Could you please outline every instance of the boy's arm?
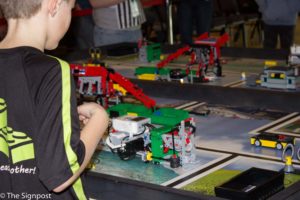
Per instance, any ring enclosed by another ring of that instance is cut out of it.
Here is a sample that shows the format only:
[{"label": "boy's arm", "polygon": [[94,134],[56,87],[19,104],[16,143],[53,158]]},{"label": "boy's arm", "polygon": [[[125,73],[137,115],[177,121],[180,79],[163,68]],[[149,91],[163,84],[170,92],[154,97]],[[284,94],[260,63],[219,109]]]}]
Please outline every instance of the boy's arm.
[{"label": "boy's arm", "polygon": [[88,121],[82,130],[80,138],[83,142],[85,146],[85,156],[83,162],[80,167],[78,171],[74,173],[72,177],[62,184],[54,189],[53,191],[56,192],[61,192],[64,190],[74,182],[80,175],[84,170],[88,164],[97,146],[107,127],[108,123],[108,118],[106,112],[103,108],[98,105],[94,103],[88,103],[90,104],[85,104],[78,108],[79,114],[79,115],[84,116],[85,120],[89,120]]},{"label": "boy's arm", "polygon": [[[59,64],[52,58],[47,59],[43,57],[44,61],[38,57],[39,64],[35,66],[28,72],[29,80],[36,80],[28,83],[32,88],[33,99],[36,117],[37,131],[33,138],[35,142],[35,157],[39,171],[39,179],[48,190],[56,192],[62,191],[69,186],[75,181],[74,185],[79,196],[83,193],[82,182],[78,178],[80,174],[85,168],[93,153],[108,124],[107,115],[103,108],[96,104],[90,104],[84,105],[84,109],[78,109],[76,104],[75,87],[70,71],[69,65],[63,63]],[[89,119],[82,131],[80,131],[78,116],[78,111],[80,115],[84,115],[86,119]],[[35,72],[39,75],[36,76],[31,72]]]},{"label": "boy's arm", "polygon": [[99,8],[108,7],[113,5],[118,4],[126,0],[89,0],[89,1],[93,8]]}]

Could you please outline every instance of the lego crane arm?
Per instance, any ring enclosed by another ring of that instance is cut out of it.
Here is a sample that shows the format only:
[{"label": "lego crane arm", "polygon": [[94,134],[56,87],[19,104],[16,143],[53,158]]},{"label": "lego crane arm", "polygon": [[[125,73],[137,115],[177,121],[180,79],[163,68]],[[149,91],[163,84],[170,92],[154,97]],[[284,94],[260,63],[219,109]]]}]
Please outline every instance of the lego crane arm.
[{"label": "lego crane arm", "polygon": [[102,66],[84,66],[76,64],[70,64],[71,70],[73,75],[79,77],[101,77],[101,85],[102,95],[107,96],[113,95],[114,92],[113,83],[117,83],[118,84],[140,101],[147,107],[150,108],[154,108],[156,104],[154,100],[147,96],[143,93],[142,89],[135,85],[127,79],[120,74],[111,69],[108,69]]},{"label": "lego crane arm", "polygon": [[185,47],[178,49],[175,53],[171,54],[164,60],[163,60],[157,64],[157,68],[159,69],[162,68],[168,64],[168,63],[177,58],[186,52],[190,50],[190,47],[189,46],[185,46]]},{"label": "lego crane arm", "polygon": [[143,93],[142,89],[135,85],[127,79],[118,73],[114,72],[113,73],[109,73],[109,79],[117,83],[130,93],[136,98],[143,103],[146,107],[150,108],[154,108],[156,104],[156,102],[152,99]]}]

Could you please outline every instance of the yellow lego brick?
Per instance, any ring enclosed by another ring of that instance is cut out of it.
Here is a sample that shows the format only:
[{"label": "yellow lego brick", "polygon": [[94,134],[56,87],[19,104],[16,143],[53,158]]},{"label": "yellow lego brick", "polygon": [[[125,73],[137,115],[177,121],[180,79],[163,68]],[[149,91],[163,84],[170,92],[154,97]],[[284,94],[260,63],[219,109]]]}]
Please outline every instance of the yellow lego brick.
[{"label": "yellow lego brick", "polygon": [[265,61],[265,66],[272,67],[277,65],[277,61],[272,61],[268,60],[270,61]]},{"label": "yellow lego brick", "polygon": [[156,80],[156,75],[154,74],[144,74],[136,76],[139,78],[137,79],[148,80]]},{"label": "yellow lego brick", "polygon": [[127,93],[127,92],[123,87],[118,84],[113,84],[113,88],[118,91],[122,93],[123,96],[124,94],[124,97]]},{"label": "yellow lego brick", "polygon": [[272,141],[264,140],[260,140],[262,144],[262,146],[274,148],[276,147],[276,142]]},{"label": "yellow lego brick", "polygon": [[146,159],[148,161],[152,161],[152,153],[151,152],[147,152]]}]

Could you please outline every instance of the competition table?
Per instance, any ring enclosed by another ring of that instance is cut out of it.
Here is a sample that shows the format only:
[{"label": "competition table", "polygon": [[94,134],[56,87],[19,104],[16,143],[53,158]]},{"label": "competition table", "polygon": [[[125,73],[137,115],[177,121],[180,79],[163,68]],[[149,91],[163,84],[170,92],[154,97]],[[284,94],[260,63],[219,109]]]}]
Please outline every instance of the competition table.
[{"label": "competition table", "polygon": [[[132,77],[131,81],[141,87],[146,94],[152,97],[159,98],[165,98],[176,99],[182,101],[188,101],[209,102],[209,104],[214,104],[228,106],[253,107],[282,111],[287,112],[300,112],[300,105],[299,101],[300,93],[296,91],[272,90],[263,90],[254,88],[238,87],[229,87],[222,85],[192,84],[182,84],[171,82],[159,82],[138,80]],[[115,176],[111,175],[94,172],[87,172],[87,191],[92,199],[118,199],[127,200],[137,199],[148,200],[157,199],[181,199],[185,200],[202,199],[221,199],[215,197],[173,188],[172,184],[165,186]],[[256,59],[257,63],[261,63],[263,59],[270,60],[278,60],[284,62],[289,52],[278,50],[248,49],[222,48],[222,57],[234,58],[237,63],[245,64],[245,58],[250,59]],[[76,62],[80,60],[86,60],[89,56],[87,50],[77,51],[79,50],[62,50],[50,53],[71,62]],[[300,198],[299,181],[293,185],[271,197],[271,199],[296,199]],[[115,59],[108,58],[104,60],[116,66],[115,70],[123,69],[121,64],[130,63],[130,59],[125,58],[121,58]],[[175,51],[179,46],[163,46],[163,52],[167,54]],[[102,48],[104,54],[116,47],[110,46]],[[133,47],[133,53],[136,53]],[[229,152],[220,152],[224,154]]]}]

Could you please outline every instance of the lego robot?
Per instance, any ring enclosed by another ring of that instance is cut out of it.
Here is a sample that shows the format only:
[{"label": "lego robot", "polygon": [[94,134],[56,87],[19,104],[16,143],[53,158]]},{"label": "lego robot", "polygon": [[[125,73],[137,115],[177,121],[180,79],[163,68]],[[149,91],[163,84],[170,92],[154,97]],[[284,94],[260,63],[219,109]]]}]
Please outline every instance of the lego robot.
[{"label": "lego robot", "polygon": [[139,155],[144,162],[152,162],[156,163],[169,162],[171,168],[176,168],[188,163],[192,163],[195,161],[194,146],[194,134],[196,129],[194,119],[189,117],[187,112],[182,110],[178,110],[171,108],[163,108],[153,111],[150,110],[141,105],[120,104],[111,108],[108,112],[111,116],[116,116],[112,120],[112,126],[106,141],[106,143],[113,153],[117,153],[122,160],[129,160]]}]

